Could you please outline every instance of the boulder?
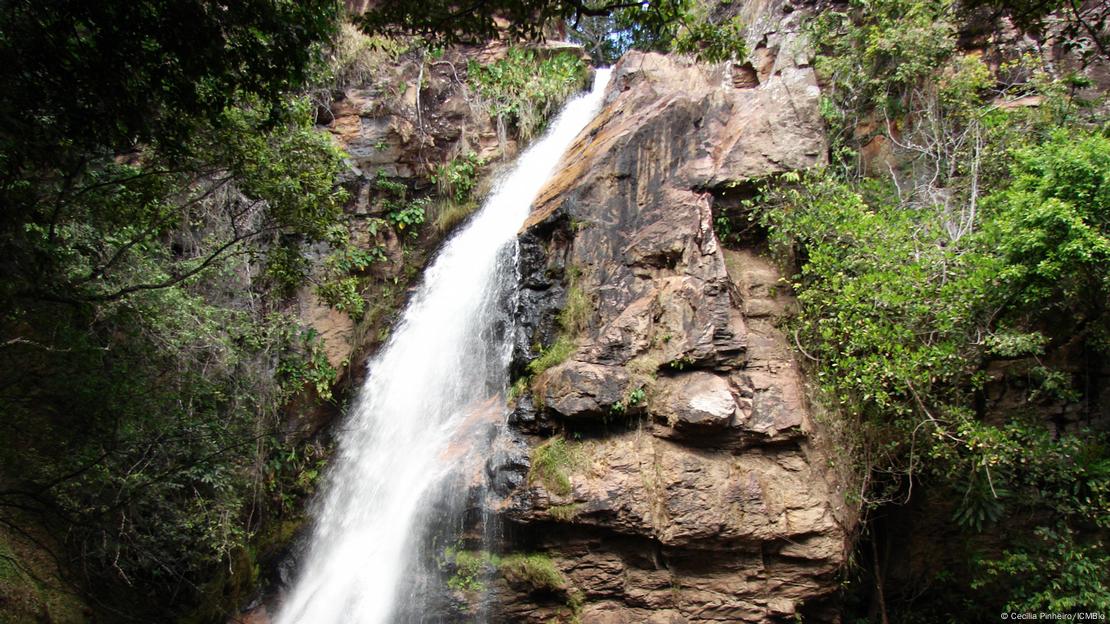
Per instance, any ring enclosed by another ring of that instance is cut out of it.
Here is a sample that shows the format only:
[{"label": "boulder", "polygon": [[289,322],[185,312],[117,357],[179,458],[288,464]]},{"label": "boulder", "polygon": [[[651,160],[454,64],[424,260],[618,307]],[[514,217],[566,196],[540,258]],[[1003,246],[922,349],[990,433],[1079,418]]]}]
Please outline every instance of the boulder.
[{"label": "boulder", "polygon": [[706,372],[698,371],[660,379],[653,387],[654,392],[650,404],[649,413],[664,420],[668,425],[679,428],[720,429],[733,425],[741,414],[737,399],[726,377]]}]

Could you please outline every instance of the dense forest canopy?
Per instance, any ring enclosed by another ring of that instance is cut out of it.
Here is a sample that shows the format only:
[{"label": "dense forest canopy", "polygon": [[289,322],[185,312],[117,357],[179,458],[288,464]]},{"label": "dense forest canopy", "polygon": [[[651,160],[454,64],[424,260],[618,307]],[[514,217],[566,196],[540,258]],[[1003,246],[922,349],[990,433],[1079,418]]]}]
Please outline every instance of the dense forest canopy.
[{"label": "dense forest canopy", "polygon": [[[349,278],[381,258],[352,244],[344,212],[344,152],[315,125],[323,94],[341,82],[340,35],[352,27],[339,4],[326,0],[12,1],[0,8],[0,434],[0,526],[49,553],[68,586],[107,621],[219,620],[253,589],[261,541],[290,538],[282,519],[298,514],[323,464],[319,451],[285,435],[282,412],[292,401],[330,401],[334,375],[315,337],[281,303],[308,283],[306,249],[323,245],[336,278],[318,287],[338,309],[359,314],[372,295],[356,292]],[[830,140],[829,167],[799,176],[753,181],[758,191],[742,215],[717,215],[717,235],[727,245],[749,226],[767,230],[770,247],[791,270],[801,309],[789,326],[826,401],[840,417],[869,523],[863,540],[876,541],[918,486],[939,500],[960,544],[926,589],[852,608],[906,622],[1017,609],[1110,609],[1110,451],[1098,408],[1110,341],[1110,151],[1104,98],[1082,70],[1106,59],[1107,4],[1010,0],[875,0],[833,4],[810,22]],[[504,36],[519,42],[561,30],[584,45],[596,62],[611,63],[631,47],[692,55],[704,62],[745,59],[743,27],[731,3],[556,0],[407,1],[379,3],[353,20],[366,33],[427,51]],[[532,81],[533,57],[514,52],[500,65],[472,68],[474,87],[527,136],[542,122],[522,119],[512,89],[536,88],[545,113],[581,78],[579,67],[559,60],[544,65],[549,82]],[[982,15],[1005,16],[1036,39],[1072,55],[1054,65],[1027,48],[991,68],[961,50],[962,22]],[[981,409],[984,390],[997,363],[1012,363],[1027,382],[1027,408],[991,421]],[[397,205],[386,220],[399,231],[423,224],[426,206],[383,177],[377,192]],[[442,185],[461,202],[472,200],[476,159],[448,162],[438,172]],[[853,570],[866,589],[848,592],[848,603],[884,595],[876,561]],[[864,152],[878,134],[895,142],[899,155],[878,164]],[[1033,96],[1037,106],[1007,104]],[[0,558],[16,561],[5,541]]]}]

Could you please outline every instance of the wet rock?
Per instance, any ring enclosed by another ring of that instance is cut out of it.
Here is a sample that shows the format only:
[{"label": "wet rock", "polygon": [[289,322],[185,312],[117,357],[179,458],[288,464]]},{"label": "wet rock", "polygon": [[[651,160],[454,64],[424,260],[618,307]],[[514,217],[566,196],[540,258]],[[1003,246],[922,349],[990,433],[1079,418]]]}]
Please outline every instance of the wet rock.
[{"label": "wet rock", "polygon": [[487,461],[486,468],[488,482],[495,493],[501,496],[506,496],[526,483],[530,463],[529,458],[530,448],[524,440],[516,436],[510,434],[499,437],[497,446]]}]

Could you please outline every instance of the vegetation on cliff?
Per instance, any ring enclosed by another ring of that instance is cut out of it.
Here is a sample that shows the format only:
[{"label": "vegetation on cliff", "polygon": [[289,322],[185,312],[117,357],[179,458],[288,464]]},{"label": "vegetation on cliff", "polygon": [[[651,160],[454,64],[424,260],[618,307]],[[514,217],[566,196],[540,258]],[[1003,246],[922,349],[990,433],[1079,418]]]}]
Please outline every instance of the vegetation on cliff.
[{"label": "vegetation on cliff", "polygon": [[[1106,610],[1110,605],[1106,544],[1110,523],[1110,454],[1098,387],[1110,345],[1110,138],[1081,67],[1010,49],[992,71],[982,56],[961,51],[957,41],[966,8],[945,0],[882,0],[822,14],[813,23],[820,73],[826,82],[824,112],[830,129],[832,161],[827,169],[771,182],[761,214],[773,250],[798,271],[791,281],[802,307],[790,326],[827,399],[840,415],[861,478],[857,493],[872,521],[863,544],[878,544],[873,558],[867,550],[862,614],[877,621],[964,620],[995,618],[1000,611]],[[915,566],[924,573],[900,576],[901,587],[884,587],[883,534],[895,530],[893,504],[918,509],[923,495],[959,536],[945,556]],[[1023,387],[1019,404],[991,409],[986,396],[1001,383]],[[1054,34],[1071,47],[1097,49],[1099,42],[1078,29]]]}]

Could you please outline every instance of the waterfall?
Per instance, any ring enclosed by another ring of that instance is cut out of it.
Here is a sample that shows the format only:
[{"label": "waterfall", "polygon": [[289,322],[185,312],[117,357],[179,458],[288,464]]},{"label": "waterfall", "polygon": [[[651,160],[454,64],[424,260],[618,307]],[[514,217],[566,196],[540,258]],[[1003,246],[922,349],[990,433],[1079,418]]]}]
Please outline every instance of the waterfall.
[{"label": "waterfall", "polygon": [[510,339],[499,303],[515,282],[515,237],[544,183],[551,177],[564,152],[599,109],[610,70],[598,70],[592,90],[570,101],[542,137],[527,149],[500,182],[475,216],[441,248],[386,345],[368,365],[368,376],[339,436],[338,450],[321,497],[315,504],[313,533],[296,581],[276,619],[277,624],[379,624],[390,621],[397,608],[397,592],[416,548],[413,542],[428,514],[421,513],[430,500],[429,492],[459,465],[458,441],[473,439],[466,430],[491,413],[503,420],[505,400],[498,398],[506,387]]}]

